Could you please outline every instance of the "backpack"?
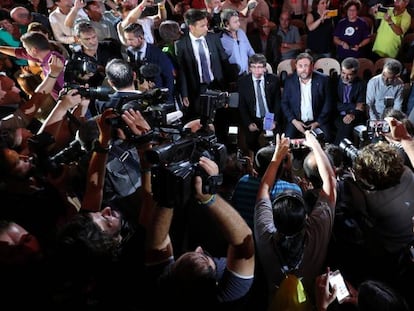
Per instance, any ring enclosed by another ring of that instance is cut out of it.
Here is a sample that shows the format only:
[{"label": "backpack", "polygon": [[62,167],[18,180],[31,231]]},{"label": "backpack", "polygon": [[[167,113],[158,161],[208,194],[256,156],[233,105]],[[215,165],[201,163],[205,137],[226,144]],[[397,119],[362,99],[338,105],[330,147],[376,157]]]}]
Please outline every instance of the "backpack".
[{"label": "backpack", "polygon": [[288,273],[285,278],[280,285],[271,298],[270,305],[269,303],[268,311],[305,311],[312,310],[312,305],[306,293],[302,283],[298,277],[292,273]]},{"label": "backpack", "polygon": [[106,167],[106,173],[104,187],[104,201],[106,202],[125,197],[130,195],[136,191],[141,186],[140,163],[138,152],[134,146],[128,146],[128,144],[124,142],[125,143],[114,143],[108,155]]}]

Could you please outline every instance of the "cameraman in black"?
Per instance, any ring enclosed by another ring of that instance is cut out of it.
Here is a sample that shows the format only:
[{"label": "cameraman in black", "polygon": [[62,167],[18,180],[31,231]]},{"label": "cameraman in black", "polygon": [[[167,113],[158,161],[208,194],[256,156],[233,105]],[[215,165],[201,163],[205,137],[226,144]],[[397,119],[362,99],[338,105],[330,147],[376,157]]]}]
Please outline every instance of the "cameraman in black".
[{"label": "cameraman in black", "polygon": [[[92,64],[96,64],[91,69],[87,71],[91,75],[82,80],[87,83],[89,87],[96,87],[101,86],[105,78],[105,65],[111,60],[115,58],[122,58],[121,50],[121,46],[114,43],[114,41],[103,42],[99,42],[95,28],[89,22],[81,22],[75,26],[75,36],[77,41],[80,45],[80,50],[73,52],[72,59],[83,59],[87,60]],[[72,82],[66,80],[64,82]],[[70,70],[69,68],[64,71]]]}]

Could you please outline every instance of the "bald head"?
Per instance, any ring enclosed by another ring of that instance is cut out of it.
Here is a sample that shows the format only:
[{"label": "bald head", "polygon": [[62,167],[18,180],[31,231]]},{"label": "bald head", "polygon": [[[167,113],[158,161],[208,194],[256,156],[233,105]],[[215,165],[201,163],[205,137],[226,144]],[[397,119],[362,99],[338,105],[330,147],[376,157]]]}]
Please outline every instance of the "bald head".
[{"label": "bald head", "polygon": [[18,24],[23,25],[29,25],[32,20],[32,17],[29,11],[29,10],[24,7],[19,6],[14,8],[10,11],[10,15],[13,20]]}]

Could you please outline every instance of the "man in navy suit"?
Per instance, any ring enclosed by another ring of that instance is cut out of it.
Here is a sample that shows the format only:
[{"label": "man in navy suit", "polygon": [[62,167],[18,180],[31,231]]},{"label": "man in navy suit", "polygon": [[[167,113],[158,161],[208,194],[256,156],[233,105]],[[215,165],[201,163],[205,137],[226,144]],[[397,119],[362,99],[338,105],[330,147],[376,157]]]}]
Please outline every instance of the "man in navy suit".
[{"label": "man in navy suit", "polygon": [[128,61],[132,66],[134,68],[139,68],[143,65],[150,63],[155,64],[160,68],[160,73],[155,78],[155,87],[160,88],[169,88],[169,94],[168,101],[172,103],[174,96],[174,85],[173,64],[169,58],[161,49],[154,45],[146,42],[144,36],[144,31],[142,25],[138,23],[133,23],[124,28],[123,33],[126,42],[128,46],[127,49]]},{"label": "man in navy suit", "polygon": [[[259,137],[263,131],[264,119],[266,113],[274,113],[271,129],[275,132],[280,132],[283,130],[281,109],[280,105],[281,95],[279,79],[276,75],[272,74],[266,73],[266,66],[267,60],[263,54],[254,54],[248,59],[250,73],[240,78],[238,82],[239,102],[239,110],[244,132],[246,137],[246,144],[249,150],[255,153],[260,148]],[[259,98],[261,94],[265,109],[261,113]],[[257,88],[260,87],[260,92]]]},{"label": "man in navy suit", "polygon": [[[226,87],[224,73],[224,69],[228,63],[228,58],[222,46],[219,36],[216,34],[208,32],[208,25],[207,14],[204,10],[189,9],[184,16],[188,31],[175,44],[175,49],[179,66],[179,78],[180,92],[185,112],[184,119],[189,120],[199,118],[201,113],[200,96],[208,89],[220,90],[225,91]],[[202,57],[199,53],[203,53],[207,64],[203,67]]]},{"label": "man in navy suit", "polygon": [[317,71],[314,71],[314,65],[312,56],[307,53],[300,53],[296,59],[296,72],[287,78],[284,85],[281,104],[282,110],[287,122],[285,133],[287,137],[294,138],[304,137],[305,131],[319,128],[324,132],[326,142],[331,142],[332,136],[331,124],[332,102],[332,94],[330,88],[330,84],[329,77]]}]

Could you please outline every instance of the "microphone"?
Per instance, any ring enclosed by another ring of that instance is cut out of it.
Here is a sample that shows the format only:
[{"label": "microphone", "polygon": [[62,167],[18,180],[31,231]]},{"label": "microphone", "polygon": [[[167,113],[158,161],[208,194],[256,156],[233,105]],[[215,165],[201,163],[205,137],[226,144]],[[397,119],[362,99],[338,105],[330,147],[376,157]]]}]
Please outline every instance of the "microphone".
[{"label": "microphone", "polygon": [[166,121],[167,125],[171,125],[172,124],[181,118],[183,115],[182,111],[178,110],[167,114],[166,117]]}]

